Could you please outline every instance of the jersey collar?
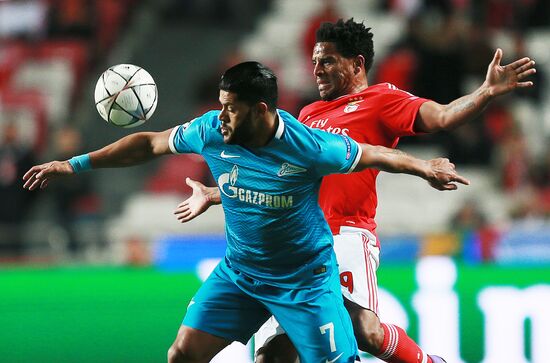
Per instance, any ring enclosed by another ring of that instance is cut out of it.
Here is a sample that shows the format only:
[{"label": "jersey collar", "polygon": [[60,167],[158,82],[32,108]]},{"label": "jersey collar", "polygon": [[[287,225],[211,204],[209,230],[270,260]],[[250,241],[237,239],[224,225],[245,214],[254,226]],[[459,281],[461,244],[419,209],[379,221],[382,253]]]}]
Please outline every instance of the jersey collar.
[{"label": "jersey collar", "polygon": [[277,139],[281,139],[282,136],[284,131],[285,125],[282,117],[278,110],[277,111],[278,119],[279,121],[277,129],[275,134],[275,138]]}]

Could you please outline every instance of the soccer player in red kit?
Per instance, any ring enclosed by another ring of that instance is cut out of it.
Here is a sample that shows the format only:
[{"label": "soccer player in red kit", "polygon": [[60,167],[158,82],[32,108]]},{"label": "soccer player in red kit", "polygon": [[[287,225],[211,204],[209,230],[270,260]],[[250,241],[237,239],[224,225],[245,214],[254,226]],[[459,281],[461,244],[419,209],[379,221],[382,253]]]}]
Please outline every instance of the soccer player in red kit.
[{"label": "soccer player in red kit", "polygon": [[[321,100],[306,106],[300,111],[299,120],[309,126],[349,136],[359,142],[395,148],[400,137],[452,129],[478,116],[493,98],[519,88],[529,87],[533,85],[526,77],[535,73],[534,60],[523,58],[504,66],[500,65],[502,51],[498,48],[489,66],[485,82],[474,92],[445,105],[426,99],[417,97],[388,83],[368,86],[367,75],[373,61],[373,35],[365,25],[351,20],[322,24],[317,33],[317,39],[312,58],[315,76]],[[378,315],[377,281],[376,276],[380,246],[376,233],[375,213],[377,204],[376,179],[379,171],[367,169],[359,173],[347,175],[331,175],[324,177],[321,186],[319,201],[334,236],[334,245],[339,265],[342,290],[346,307],[353,321],[354,331],[359,348],[387,362],[434,363],[445,362],[441,357],[426,354],[400,327],[380,322]],[[257,362],[293,362],[296,356],[291,343],[274,320],[269,320],[256,335]],[[175,212],[180,221],[185,222],[192,219],[218,200],[217,188],[208,189],[196,182],[188,180],[194,191],[193,196],[179,205]]]}]

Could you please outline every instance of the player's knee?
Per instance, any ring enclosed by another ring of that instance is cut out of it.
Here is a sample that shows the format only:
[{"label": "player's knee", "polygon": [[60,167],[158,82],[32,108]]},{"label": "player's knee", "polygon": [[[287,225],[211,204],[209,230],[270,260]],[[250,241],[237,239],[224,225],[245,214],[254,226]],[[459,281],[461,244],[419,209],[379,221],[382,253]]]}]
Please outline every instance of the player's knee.
[{"label": "player's knee", "polygon": [[257,350],[255,358],[255,363],[265,363],[269,362],[269,358],[266,354],[269,354],[267,353],[266,353],[266,349],[263,347],[262,347]]},{"label": "player's knee", "polygon": [[288,338],[284,335],[280,335],[274,339],[269,343],[265,346],[259,348],[256,353],[255,363],[294,363],[298,361],[298,355],[294,347]]},{"label": "player's knee", "polygon": [[371,354],[378,354],[382,346],[384,338],[384,330],[380,327],[375,328],[367,329],[361,329],[355,334],[359,350],[365,351]]},{"label": "player's knee", "polygon": [[169,349],[167,355],[168,363],[200,363],[205,362],[205,357],[202,357],[200,352],[194,349],[188,344],[186,339],[178,338],[172,345]]},{"label": "player's knee", "polygon": [[277,352],[272,349],[267,349],[266,347],[262,347],[257,350],[256,354],[255,363],[283,363],[285,358],[278,355]]}]

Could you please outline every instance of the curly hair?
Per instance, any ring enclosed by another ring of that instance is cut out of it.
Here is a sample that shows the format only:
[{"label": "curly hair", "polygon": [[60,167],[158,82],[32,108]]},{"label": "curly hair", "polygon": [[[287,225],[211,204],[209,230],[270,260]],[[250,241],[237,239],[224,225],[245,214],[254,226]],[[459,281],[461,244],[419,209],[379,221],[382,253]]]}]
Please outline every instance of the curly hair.
[{"label": "curly hair", "polygon": [[364,24],[355,22],[352,17],[346,21],[339,19],[336,23],[324,22],[319,28],[316,33],[316,42],[331,42],[335,43],[337,51],[345,58],[349,58],[361,55],[365,58],[365,70],[368,71],[372,65],[374,56],[373,33],[370,32],[371,28],[366,28]]}]

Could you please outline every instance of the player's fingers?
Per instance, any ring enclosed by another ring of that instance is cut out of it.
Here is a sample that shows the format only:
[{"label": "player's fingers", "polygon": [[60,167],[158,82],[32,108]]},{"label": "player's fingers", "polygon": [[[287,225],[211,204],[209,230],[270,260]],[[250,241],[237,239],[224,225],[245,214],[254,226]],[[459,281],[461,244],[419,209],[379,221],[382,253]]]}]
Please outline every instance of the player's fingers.
[{"label": "player's fingers", "polygon": [[42,189],[46,188],[49,182],[49,180],[48,179],[44,179],[40,185],[40,189]]},{"label": "player's fingers", "polygon": [[177,205],[176,209],[179,208],[183,207],[187,205],[188,205],[189,201],[189,199],[187,199],[181,202],[181,203]]},{"label": "player's fingers", "polygon": [[27,189],[31,186],[35,179],[35,175],[33,174],[29,175],[31,176],[27,176],[27,178],[23,186],[23,188]]},{"label": "player's fingers", "polygon": [[451,183],[448,183],[444,185],[444,190],[455,190],[459,187],[455,184]]},{"label": "player's fingers", "polygon": [[436,181],[430,181],[429,183],[432,188],[433,186],[433,188],[441,191],[443,187],[443,184]]},{"label": "player's fingers", "polygon": [[517,74],[519,74],[529,69],[533,69],[535,62],[531,60],[522,65],[518,66],[515,70]]},{"label": "player's fingers", "polygon": [[535,68],[531,68],[521,73],[517,74],[518,79],[522,79],[526,77],[530,76],[536,73],[536,69]]},{"label": "player's fingers", "polygon": [[531,81],[527,81],[529,82],[519,82],[515,85],[519,88],[524,88],[531,87],[535,84]]},{"label": "player's fingers", "polygon": [[42,180],[43,179],[37,178],[35,176],[35,178],[32,183],[29,187],[28,189],[30,190],[34,190],[41,184]]},{"label": "player's fingers", "polygon": [[182,223],[185,223],[193,219],[194,219],[195,215],[191,214],[190,215],[184,218],[180,219],[181,224]]},{"label": "player's fingers", "polygon": [[502,50],[499,48],[497,48],[497,49],[492,60],[490,64],[490,66],[499,65],[502,58]]},{"label": "player's fingers", "polygon": [[40,170],[40,166],[34,166],[26,172],[23,177],[23,180],[28,180],[30,178]]},{"label": "player's fingers", "polygon": [[509,64],[507,67],[509,67],[512,69],[516,70],[516,69],[525,65],[532,61],[531,60],[531,59],[527,57],[524,57]]},{"label": "player's fingers", "polygon": [[180,222],[185,220],[190,217],[191,213],[192,214],[190,210],[183,212],[179,214],[178,214],[177,218]]},{"label": "player's fingers", "polygon": [[178,222],[182,222],[181,221],[184,217],[180,215],[182,214],[177,214],[176,216],[176,220],[177,218]]},{"label": "player's fingers", "polygon": [[200,183],[188,177],[186,177],[186,184],[192,188],[193,189],[199,188],[200,187]]},{"label": "player's fingers", "polygon": [[460,175],[457,174],[453,176],[452,180],[453,182],[457,182],[466,185],[470,185],[470,181],[464,177],[463,177]]},{"label": "player's fingers", "polygon": [[185,212],[187,210],[189,210],[189,206],[187,205],[183,205],[185,206],[181,206],[177,207],[174,211],[174,214],[177,214]]}]

